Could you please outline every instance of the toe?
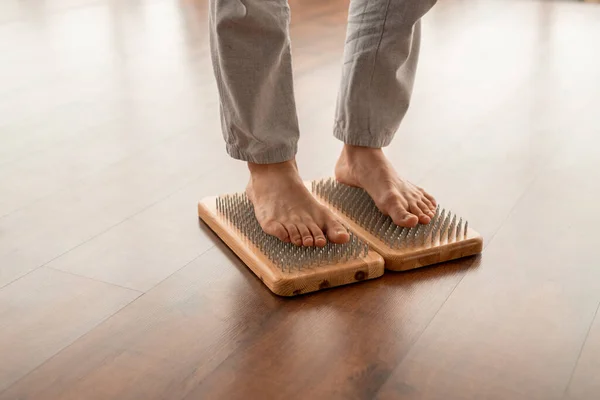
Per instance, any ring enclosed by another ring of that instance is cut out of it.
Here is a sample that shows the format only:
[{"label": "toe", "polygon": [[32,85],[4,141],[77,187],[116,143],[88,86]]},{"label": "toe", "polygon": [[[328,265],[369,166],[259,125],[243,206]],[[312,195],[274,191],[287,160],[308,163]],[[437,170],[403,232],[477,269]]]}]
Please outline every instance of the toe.
[{"label": "toe", "polygon": [[431,213],[432,214],[427,214],[431,216],[432,218],[435,213],[436,208],[430,200],[423,196],[421,199],[421,200],[429,209]]},{"label": "toe", "polygon": [[314,244],[314,239],[311,232],[305,224],[298,224],[297,227],[302,239],[302,245],[305,246],[313,246]]},{"label": "toe", "polygon": [[418,221],[422,224],[428,224],[431,220],[429,216],[427,216],[423,210],[418,206],[416,201],[409,203],[409,211],[418,217]]},{"label": "toe", "polygon": [[339,222],[334,219],[331,219],[325,224],[327,236],[332,243],[342,244],[348,242],[350,237],[348,232],[346,228]]},{"label": "toe", "polygon": [[409,212],[402,206],[398,205],[389,211],[388,214],[392,219],[395,224],[402,227],[406,227],[411,228],[417,225],[419,221],[417,216]]},{"label": "toe", "polygon": [[422,190],[422,193],[425,198],[430,201],[433,206],[434,210],[437,206],[437,203],[434,197],[432,196],[424,190]]},{"label": "toe", "polygon": [[322,247],[326,245],[327,241],[322,230],[314,222],[308,224],[308,227],[314,238],[314,242],[315,246]]},{"label": "toe", "polygon": [[263,230],[268,234],[276,237],[281,240],[285,242],[290,242],[289,234],[285,227],[281,223],[275,222],[269,222],[263,226]]},{"label": "toe", "polygon": [[288,232],[291,241],[294,245],[301,246],[302,244],[302,238],[298,229],[296,225],[291,223],[289,224],[285,224],[285,227]]},{"label": "toe", "polygon": [[419,207],[430,219],[433,218],[434,214],[434,209],[428,205],[425,201],[421,201],[417,202],[417,204]]}]

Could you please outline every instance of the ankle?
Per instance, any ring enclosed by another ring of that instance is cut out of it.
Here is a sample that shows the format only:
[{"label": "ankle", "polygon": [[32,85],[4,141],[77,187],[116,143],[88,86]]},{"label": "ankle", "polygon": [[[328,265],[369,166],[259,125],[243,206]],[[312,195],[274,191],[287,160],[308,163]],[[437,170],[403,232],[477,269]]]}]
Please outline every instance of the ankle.
[{"label": "ankle", "polygon": [[252,179],[269,176],[284,175],[293,176],[298,175],[298,171],[295,159],[279,163],[263,164],[257,164],[248,162],[248,168],[250,172]]},{"label": "ankle", "polygon": [[352,161],[358,159],[363,159],[367,157],[371,158],[376,157],[383,157],[383,152],[381,148],[374,148],[370,147],[356,146],[345,144],[342,151],[342,155],[349,161]]},{"label": "ankle", "polygon": [[368,170],[385,164],[386,160],[385,156],[381,148],[374,148],[346,145],[345,145],[342,151],[342,154],[340,160],[346,167],[354,173],[362,175]]},{"label": "ankle", "polygon": [[258,174],[275,171],[276,172],[280,171],[293,170],[297,170],[296,164],[295,160],[291,160],[278,163],[260,164],[250,162],[246,163],[251,174],[258,173]]}]

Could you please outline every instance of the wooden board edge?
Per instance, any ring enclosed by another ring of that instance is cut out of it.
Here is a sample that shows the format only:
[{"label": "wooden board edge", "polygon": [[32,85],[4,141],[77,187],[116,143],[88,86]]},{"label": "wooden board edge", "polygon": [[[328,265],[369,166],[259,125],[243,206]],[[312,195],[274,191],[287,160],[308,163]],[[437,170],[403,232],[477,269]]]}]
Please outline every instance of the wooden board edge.
[{"label": "wooden board edge", "polygon": [[436,264],[481,253],[483,249],[483,237],[473,229],[469,228],[467,238],[456,242],[444,243],[435,247],[421,247],[412,252],[407,252],[400,249],[391,249],[377,238],[359,227],[354,230],[360,230],[360,237],[367,241],[386,261],[385,268],[390,271],[404,271]]},{"label": "wooden board edge", "polygon": [[[328,208],[338,218],[363,240],[367,242],[372,249],[381,255],[385,261],[385,269],[389,271],[404,271],[429,266],[448,261],[481,253],[483,249],[483,238],[478,232],[471,228],[468,228],[467,238],[457,242],[445,243],[436,247],[424,247],[411,254],[407,254],[401,250],[391,249],[383,242],[364,229],[358,224],[319,196],[313,193],[313,196]],[[312,182],[304,182],[307,187],[312,192]]]},{"label": "wooden board edge", "polygon": [[202,199],[198,204],[198,215],[223,242],[251,269],[256,276],[268,286],[271,290],[276,289],[277,282],[283,280],[282,274],[277,270],[259,268],[257,265],[261,265],[255,256],[244,250],[230,231],[226,229],[213,212],[208,204],[216,198],[216,196]]},{"label": "wooden board edge", "polygon": [[203,198],[198,204],[198,215],[209,227],[274,294],[287,297],[299,295],[381,277],[385,272],[383,256],[371,250],[366,257],[340,265],[341,270],[332,275],[330,269],[315,268],[309,274],[305,271],[295,276],[284,274],[256,249],[256,251],[249,251],[247,246],[242,246],[238,240],[222,221],[218,219],[214,211],[214,207],[216,196]]},{"label": "wooden board edge", "polygon": [[482,252],[483,246],[483,240],[481,236],[477,236],[458,242],[449,244],[451,246],[445,246],[438,251],[433,248],[428,251],[415,254],[402,255],[396,258],[392,256],[386,260],[386,270],[393,271],[405,271],[429,266],[478,254]]}]

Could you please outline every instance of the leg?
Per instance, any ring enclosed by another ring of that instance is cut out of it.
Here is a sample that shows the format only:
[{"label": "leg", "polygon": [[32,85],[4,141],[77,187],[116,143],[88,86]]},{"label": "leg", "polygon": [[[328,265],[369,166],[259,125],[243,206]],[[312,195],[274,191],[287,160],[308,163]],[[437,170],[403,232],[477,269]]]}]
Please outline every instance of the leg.
[{"label": "leg", "polygon": [[288,29],[290,15],[286,0],[211,0],[209,21],[211,52],[214,70],[220,97],[222,129],[228,154],[234,158],[258,164],[277,163],[292,160],[295,156],[299,134],[294,96],[290,44]]},{"label": "leg", "polygon": [[337,243],[345,243],[349,238],[348,233],[326,208],[317,202],[304,185],[296,167],[295,158],[299,134],[293,89],[290,43],[288,28],[290,16],[287,0],[210,0],[210,23],[211,53],[220,99],[222,129],[227,151],[231,157],[248,162],[251,178],[246,192],[254,205],[256,216],[265,232],[298,245],[309,245],[325,246],[326,238]]},{"label": "leg", "polygon": [[391,216],[396,224],[403,226],[415,226],[418,222],[428,223],[434,212],[436,204],[434,198],[421,189],[399,177],[381,150],[391,142],[408,108],[416,73],[420,42],[420,19],[434,4],[436,0],[351,0],[349,22],[344,57],[343,78],[338,98],[336,121],[334,135],[346,144],[336,167],[336,177],[343,183],[363,187],[372,197],[382,212]]}]

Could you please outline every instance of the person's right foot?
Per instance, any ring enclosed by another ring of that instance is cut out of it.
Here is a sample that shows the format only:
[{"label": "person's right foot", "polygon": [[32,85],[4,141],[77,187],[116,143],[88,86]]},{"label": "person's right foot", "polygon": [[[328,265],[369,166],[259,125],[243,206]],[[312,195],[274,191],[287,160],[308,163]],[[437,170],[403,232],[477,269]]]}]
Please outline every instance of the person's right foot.
[{"label": "person's right foot", "polygon": [[349,238],[349,233],[327,208],[318,202],[306,187],[299,175],[294,160],[282,163],[272,164],[248,164],[251,174],[251,178],[246,191],[247,195],[254,206],[256,218],[266,233],[278,237],[281,241],[290,242],[299,246],[326,246],[327,238],[332,242],[340,244],[348,242]]}]

